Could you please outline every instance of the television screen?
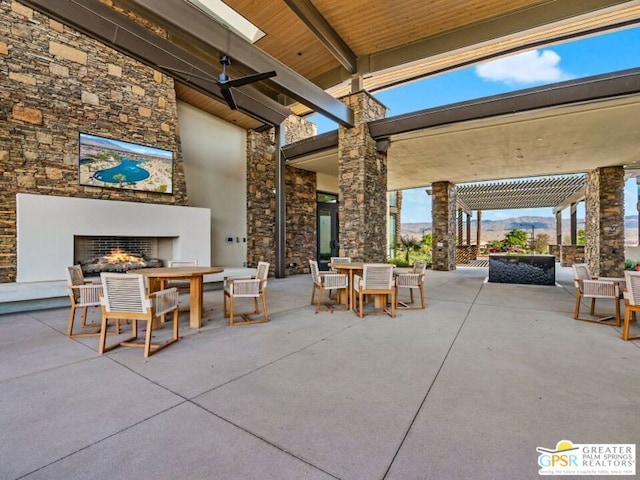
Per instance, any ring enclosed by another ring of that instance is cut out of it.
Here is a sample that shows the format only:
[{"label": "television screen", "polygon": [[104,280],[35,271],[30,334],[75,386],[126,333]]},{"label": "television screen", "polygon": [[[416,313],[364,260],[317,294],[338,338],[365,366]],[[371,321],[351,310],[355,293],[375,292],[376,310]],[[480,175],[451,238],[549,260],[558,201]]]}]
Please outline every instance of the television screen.
[{"label": "television screen", "polygon": [[79,185],[105,187],[165,193],[172,193],[173,151],[107,138],[80,132],[79,137]]}]

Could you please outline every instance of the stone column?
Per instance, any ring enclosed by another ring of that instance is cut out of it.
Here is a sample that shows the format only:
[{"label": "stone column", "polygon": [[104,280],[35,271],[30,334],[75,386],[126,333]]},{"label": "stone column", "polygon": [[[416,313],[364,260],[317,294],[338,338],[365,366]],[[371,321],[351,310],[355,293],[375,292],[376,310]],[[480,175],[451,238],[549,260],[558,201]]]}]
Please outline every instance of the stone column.
[{"label": "stone column", "polygon": [[387,108],[366,92],[362,91],[349,96],[343,101],[354,110],[354,128],[339,127],[338,151],[339,163],[339,233],[340,255],[351,257],[354,261],[385,262],[387,255],[387,162],[386,153],[378,152],[376,148],[376,142],[371,136],[366,122],[373,120],[385,118]]},{"label": "stone column", "polygon": [[[276,204],[275,135],[274,128],[264,132],[248,131],[247,136],[247,260],[248,266],[256,266],[258,261],[266,261],[271,263],[271,272],[275,270],[276,256]],[[285,265],[287,274],[304,273],[308,272],[308,258],[315,258],[316,240],[316,174],[291,167],[285,167],[286,201]],[[298,117],[291,116],[284,121],[284,136],[287,144],[316,134],[314,124]]]},{"label": "stone column", "polygon": [[458,208],[457,213],[457,240],[456,244],[461,245],[463,245],[463,210]]},{"label": "stone column", "polygon": [[556,244],[559,246],[563,245],[562,244],[562,211],[558,211],[555,215],[556,219]]},{"label": "stone column", "polygon": [[433,239],[432,256],[432,270],[442,270],[446,271],[455,270],[456,266],[455,252],[456,206],[456,189],[454,183],[446,182],[434,182],[432,185],[432,225]]},{"label": "stone column", "polygon": [[624,173],[623,167],[603,167],[590,172],[587,177],[585,206],[586,220],[585,230],[586,235],[585,256],[593,275],[613,277],[623,277],[624,267]]}]

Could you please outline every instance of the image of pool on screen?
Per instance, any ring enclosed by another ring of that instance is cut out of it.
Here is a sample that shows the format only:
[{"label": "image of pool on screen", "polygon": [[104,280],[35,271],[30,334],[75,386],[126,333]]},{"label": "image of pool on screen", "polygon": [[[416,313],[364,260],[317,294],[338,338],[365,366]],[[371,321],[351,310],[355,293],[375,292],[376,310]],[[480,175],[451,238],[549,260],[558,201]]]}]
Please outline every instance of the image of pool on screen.
[{"label": "image of pool on screen", "polygon": [[108,138],[84,133],[79,134],[79,159],[78,168],[80,185],[168,193],[172,193],[173,151]]}]

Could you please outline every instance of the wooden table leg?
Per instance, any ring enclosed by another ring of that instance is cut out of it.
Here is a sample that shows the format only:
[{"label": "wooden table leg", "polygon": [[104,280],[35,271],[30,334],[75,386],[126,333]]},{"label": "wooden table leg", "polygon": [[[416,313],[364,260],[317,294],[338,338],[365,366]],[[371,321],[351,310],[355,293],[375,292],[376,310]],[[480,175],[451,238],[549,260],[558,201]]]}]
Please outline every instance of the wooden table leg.
[{"label": "wooden table leg", "polygon": [[191,277],[190,282],[190,328],[201,328],[202,324],[203,298],[203,275],[196,275]]}]

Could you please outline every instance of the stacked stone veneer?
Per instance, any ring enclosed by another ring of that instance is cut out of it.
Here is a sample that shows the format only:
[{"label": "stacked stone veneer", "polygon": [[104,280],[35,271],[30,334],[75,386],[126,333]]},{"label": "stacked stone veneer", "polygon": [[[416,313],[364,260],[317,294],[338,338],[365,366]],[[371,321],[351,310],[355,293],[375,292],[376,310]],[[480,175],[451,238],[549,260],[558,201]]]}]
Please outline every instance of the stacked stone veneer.
[{"label": "stacked stone veneer", "polygon": [[355,127],[351,128],[340,127],[338,147],[339,165],[339,232],[340,256],[350,256],[354,261],[385,262],[387,254],[386,238],[387,210],[387,161],[386,154],[377,151],[375,141],[370,135],[366,122],[386,117],[386,108],[366,92],[360,92],[350,96],[343,100],[354,111]]},{"label": "stacked stone veneer", "polygon": [[[275,268],[275,235],[276,231],[275,216],[276,209],[275,144],[274,129],[263,132],[248,131],[247,140],[247,217],[248,241],[247,256],[249,266],[255,266],[259,260],[270,262],[272,273]],[[286,257],[285,262],[287,274],[309,273],[308,259],[316,259],[316,210],[317,206],[316,189],[316,173],[285,166],[286,216],[285,238],[286,242]],[[315,125],[292,115],[285,122],[285,141],[296,141],[315,134]]]},{"label": "stacked stone veneer", "polygon": [[[17,2],[3,0],[0,4],[0,154],[0,282],[13,282],[16,278],[16,193],[26,193],[179,205],[188,205],[178,133],[176,102],[173,79]],[[173,194],[131,191],[78,185],[78,147],[79,131],[174,151]]]},{"label": "stacked stone veneer", "polygon": [[585,258],[594,276],[623,277],[624,267],[624,201],[623,197],[624,187],[624,172],[623,167],[604,167],[590,172],[587,176],[585,207],[586,219],[585,231],[586,235]]},{"label": "stacked stone veneer", "polygon": [[448,271],[456,269],[456,245],[455,241],[456,229],[456,190],[455,185],[449,182],[434,182],[432,185],[432,230],[433,234],[432,261],[432,269]]}]

